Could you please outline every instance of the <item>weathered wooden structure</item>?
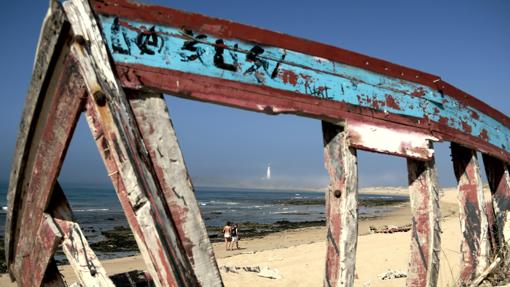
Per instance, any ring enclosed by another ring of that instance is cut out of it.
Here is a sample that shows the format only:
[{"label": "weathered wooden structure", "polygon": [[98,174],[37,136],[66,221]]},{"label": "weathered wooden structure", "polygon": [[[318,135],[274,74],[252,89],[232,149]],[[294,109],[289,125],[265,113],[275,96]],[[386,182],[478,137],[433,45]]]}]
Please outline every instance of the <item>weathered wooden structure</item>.
[{"label": "weathered wooden structure", "polygon": [[[490,263],[493,254],[510,243],[510,118],[435,76],[345,50],[244,25],[160,7],[142,5],[122,0],[66,0],[62,4],[52,3],[42,27],[31,84],[23,113],[9,185],[6,237],[6,255],[11,278],[21,286],[65,286],[52,259],[56,249],[61,245],[82,286],[113,286],[121,276],[109,277],[89,246],[56,179],[79,115],[85,111],[87,120],[147,267],[147,278],[156,286],[221,286],[222,282],[163,97],[162,93],[269,114],[292,114],[319,119],[323,124],[325,162],[331,181],[326,196],[327,230],[327,255],[324,286],[352,286],[354,277],[357,236],[357,149],[407,157],[412,215],[412,238],[408,286],[436,286],[438,272],[440,239],[438,189],[435,173],[433,141],[451,141],[453,167],[458,180],[463,259],[461,281],[467,284]],[[483,197],[476,151],[482,152],[492,194],[491,200]],[[496,231],[493,239],[489,230]]]}]

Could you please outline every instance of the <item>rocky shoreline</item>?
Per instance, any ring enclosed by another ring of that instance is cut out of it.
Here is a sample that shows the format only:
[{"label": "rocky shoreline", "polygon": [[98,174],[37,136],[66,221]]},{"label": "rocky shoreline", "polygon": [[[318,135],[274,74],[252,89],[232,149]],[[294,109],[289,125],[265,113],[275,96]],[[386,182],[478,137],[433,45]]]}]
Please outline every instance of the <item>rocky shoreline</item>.
[{"label": "rocky shoreline", "polygon": [[[138,254],[138,248],[131,230],[128,226],[119,225],[110,230],[98,230],[92,227],[83,227],[87,230],[86,235],[91,247],[96,253],[100,259],[108,259],[133,255]],[[248,221],[238,223],[241,238],[259,238],[269,234],[294,229],[321,226],[325,226],[324,220],[294,222],[285,220],[282,220],[271,223],[259,223]],[[405,198],[389,199],[373,198],[363,199],[359,201],[359,206],[386,206],[391,207],[396,206],[409,201]],[[288,200],[282,200],[279,204],[292,205],[323,205],[325,200],[305,199],[290,199]],[[222,226],[206,226],[211,242],[219,242],[223,241]],[[0,244],[0,273],[7,273],[3,244]],[[56,261],[58,265],[68,264],[67,260],[62,252],[58,251],[56,255]],[[1,243],[4,237],[0,236]]]}]

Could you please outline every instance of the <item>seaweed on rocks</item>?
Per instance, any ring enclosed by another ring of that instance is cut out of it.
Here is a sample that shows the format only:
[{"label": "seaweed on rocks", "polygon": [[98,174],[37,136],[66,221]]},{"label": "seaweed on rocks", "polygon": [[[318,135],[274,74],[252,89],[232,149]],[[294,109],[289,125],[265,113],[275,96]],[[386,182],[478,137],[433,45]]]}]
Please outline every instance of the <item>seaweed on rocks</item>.
[{"label": "seaweed on rocks", "polygon": [[103,231],[101,232],[105,239],[101,241],[93,243],[90,245],[93,250],[104,252],[119,252],[134,251],[138,251],[138,247],[135,240],[131,230],[132,229],[121,226],[116,226],[113,230]]}]

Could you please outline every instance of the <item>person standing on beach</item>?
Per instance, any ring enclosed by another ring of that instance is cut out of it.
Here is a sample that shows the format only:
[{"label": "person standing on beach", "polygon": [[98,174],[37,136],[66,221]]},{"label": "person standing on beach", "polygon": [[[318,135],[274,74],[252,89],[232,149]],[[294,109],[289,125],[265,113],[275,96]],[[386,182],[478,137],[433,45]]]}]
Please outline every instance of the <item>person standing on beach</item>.
[{"label": "person standing on beach", "polygon": [[228,221],[224,227],[223,230],[224,238],[226,246],[226,251],[228,251],[230,247],[232,239],[232,235],[231,234],[232,230],[231,223]]},{"label": "person standing on beach", "polygon": [[238,228],[237,224],[233,224],[231,231],[232,241],[230,245],[231,248],[229,249],[233,250],[233,246],[235,242],[236,248],[237,249],[239,249],[239,244],[238,246],[239,239],[239,235]]}]

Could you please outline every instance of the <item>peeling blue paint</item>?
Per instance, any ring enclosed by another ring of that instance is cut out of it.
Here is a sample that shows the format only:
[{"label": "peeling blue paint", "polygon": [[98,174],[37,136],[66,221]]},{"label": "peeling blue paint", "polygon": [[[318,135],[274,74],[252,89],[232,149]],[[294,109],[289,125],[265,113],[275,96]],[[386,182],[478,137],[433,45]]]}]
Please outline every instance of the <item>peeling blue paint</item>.
[{"label": "peeling blue paint", "polygon": [[498,147],[510,152],[510,129],[492,118],[470,107],[462,106],[458,101],[431,88],[420,84],[371,72],[363,69],[292,51],[274,47],[259,46],[239,40],[219,39],[211,35],[201,35],[190,31],[100,15],[100,21],[107,44],[115,62],[143,65],[235,81],[250,84],[267,86],[276,89],[304,94],[327,100],[331,100],[369,108],[380,111],[437,122],[444,122],[450,127],[481,138]]}]

